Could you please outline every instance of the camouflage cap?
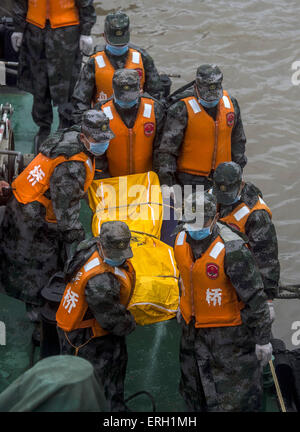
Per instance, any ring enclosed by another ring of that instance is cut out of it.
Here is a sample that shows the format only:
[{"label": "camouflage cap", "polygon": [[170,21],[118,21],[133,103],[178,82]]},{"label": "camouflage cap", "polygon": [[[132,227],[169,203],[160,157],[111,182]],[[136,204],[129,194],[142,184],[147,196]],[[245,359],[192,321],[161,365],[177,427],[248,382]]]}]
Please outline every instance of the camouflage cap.
[{"label": "camouflage cap", "polygon": [[238,195],[242,180],[242,170],[240,166],[234,162],[226,162],[218,165],[214,173],[213,178],[213,192],[217,198],[217,202],[221,204],[228,205],[232,204]]},{"label": "camouflage cap", "polygon": [[130,259],[133,255],[130,245],[131,233],[126,223],[121,221],[109,221],[102,224],[100,233],[99,238],[101,244],[107,257],[111,259]]},{"label": "camouflage cap", "polygon": [[101,111],[92,109],[84,112],[82,117],[81,130],[83,134],[94,139],[96,143],[97,142],[103,142],[108,141],[114,138],[115,136],[111,129],[110,129],[108,117]]},{"label": "camouflage cap", "polygon": [[213,64],[205,64],[198,67],[196,75],[196,84],[198,88],[201,98],[207,101],[211,101],[216,99],[220,99],[223,95],[223,91],[222,86],[223,75],[220,69],[217,65]]},{"label": "camouflage cap", "polygon": [[115,98],[121,100],[125,102],[130,102],[138,98],[140,94],[140,80],[139,75],[137,71],[133,69],[119,69],[115,71],[113,78],[113,87]]},{"label": "camouflage cap", "polygon": [[105,20],[104,29],[105,37],[109,44],[114,45],[124,45],[128,44],[130,38],[129,23],[130,25],[129,18],[125,13],[119,11],[115,13],[110,13],[106,16]]},{"label": "camouflage cap", "polygon": [[196,223],[198,226],[200,221],[200,225],[204,226],[208,220],[212,219],[216,216],[217,206],[216,199],[213,194],[212,194],[205,190],[204,194],[199,194],[193,193],[188,196],[184,201],[184,205],[182,222],[191,224]]}]

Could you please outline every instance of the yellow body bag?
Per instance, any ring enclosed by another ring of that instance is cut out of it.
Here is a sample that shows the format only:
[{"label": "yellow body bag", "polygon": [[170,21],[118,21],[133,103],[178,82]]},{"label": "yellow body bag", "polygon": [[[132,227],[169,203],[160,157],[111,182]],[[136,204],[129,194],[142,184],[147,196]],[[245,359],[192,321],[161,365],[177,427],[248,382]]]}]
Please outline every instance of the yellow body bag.
[{"label": "yellow body bag", "polygon": [[136,284],[134,294],[128,307],[138,324],[143,325],[167,320],[175,317],[179,302],[178,271],[174,257],[173,248],[159,240],[161,230],[163,215],[162,196],[158,176],[150,171],[146,173],[110,178],[103,180],[94,180],[89,190],[89,204],[94,214],[92,224],[92,231],[94,236],[99,235],[102,223],[111,220],[121,220],[127,223],[132,233],[131,245],[133,253],[132,264],[136,272]]}]

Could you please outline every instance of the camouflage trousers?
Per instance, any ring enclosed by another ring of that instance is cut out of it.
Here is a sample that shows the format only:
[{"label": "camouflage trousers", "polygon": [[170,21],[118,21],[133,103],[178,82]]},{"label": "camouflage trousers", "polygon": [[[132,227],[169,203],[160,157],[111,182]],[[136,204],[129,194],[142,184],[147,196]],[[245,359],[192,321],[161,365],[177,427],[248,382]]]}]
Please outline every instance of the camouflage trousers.
[{"label": "camouflage trousers", "polygon": [[109,410],[116,412],[126,411],[124,403],[124,384],[128,357],[125,337],[122,336],[108,335],[91,339],[91,333],[90,329],[75,330],[71,332],[66,333],[58,327],[57,329],[60,343],[61,354],[75,355],[75,347],[81,347],[78,351],[77,355],[84,358],[93,364],[96,373],[99,377],[104,387],[105,395],[109,405]]},{"label": "camouflage trousers", "polygon": [[53,120],[52,101],[55,106],[58,106],[59,112],[63,112],[72,95],[74,87],[80,72],[82,57],[79,50],[79,42],[80,30],[78,25],[63,27],[52,29],[49,24],[43,29],[37,27],[28,23],[24,33],[23,43],[20,52],[19,60],[18,85],[20,88],[33,94],[34,99],[33,101],[32,116],[34,121],[39,127],[50,128]]},{"label": "camouflage trousers", "polygon": [[262,375],[259,363],[255,354],[255,344],[248,329],[244,325],[231,327],[201,328],[195,328],[193,324],[187,325],[183,322],[180,349],[180,364],[181,370],[180,391],[190,411],[218,411],[227,412],[231,411],[246,412],[260,411],[262,398]]}]

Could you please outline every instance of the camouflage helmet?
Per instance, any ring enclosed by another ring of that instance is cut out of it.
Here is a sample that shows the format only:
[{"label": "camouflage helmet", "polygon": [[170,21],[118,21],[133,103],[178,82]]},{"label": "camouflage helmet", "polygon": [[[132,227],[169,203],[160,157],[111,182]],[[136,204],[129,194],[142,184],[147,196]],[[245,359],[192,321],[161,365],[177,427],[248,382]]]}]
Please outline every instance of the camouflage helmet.
[{"label": "camouflage helmet", "polygon": [[97,142],[103,142],[108,141],[114,138],[115,136],[111,129],[110,129],[108,117],[101,111],[93,109],[84,112],[82,118],[81,128],[81,132],[88,138],[89,137],[93,138]]},{"label": "camouflage helmet", "polygon": [[104,31],[107,42],[112,45],[120,46],[128,44],[130,38],[129,23],[130,25],[129,18],[125,13],[119,11],[115,13],[110,13],[105,17]]},{"label": "camouflage helmet", "polygon": [[130,259],[133,255],[130,245],[131,233],[126,223],[121,221],[107,221],[102,224],[101,227],[99,238],[102,247],[105,253],[109,259]]},{"label": "camouflage helmet", "polygon": [[223,92],[222,85],[223,75],[220,69],[217,65],[213,64],[205,64],[198,67],[196,75],[196,85],[199,91],[201,98],[208,102],[219,99],[223,96]]},{"label": "camouflage helmet", "polygon": [[197,229],[202,228],[209,220],[214,218],[216,214],[217,210],[217,204],[214,195],[206,191],[203,193],[193,193],[188,196],[184,201],[184,205],[182,222],[188,223],[190,225],[195,224],[197,227]]},{"label": "camouflage helmet", "polygon": [[239,192],[242,180],[242,169],[237,163],[233,162],[226,162],[218,165],[214,173],[213,178],[213,192],[216,197],[218,203],[225,205],[229,205],[233,203],[237,197]]},{"label": "camouflage helmet", "polygon": [[132,69],[119,69],[115,71],[113,78],[113,87],[115,98],[121,100],[125,102],[130,102],[138,98],[140,94],[140,81],[139,74],[136,70]]}]

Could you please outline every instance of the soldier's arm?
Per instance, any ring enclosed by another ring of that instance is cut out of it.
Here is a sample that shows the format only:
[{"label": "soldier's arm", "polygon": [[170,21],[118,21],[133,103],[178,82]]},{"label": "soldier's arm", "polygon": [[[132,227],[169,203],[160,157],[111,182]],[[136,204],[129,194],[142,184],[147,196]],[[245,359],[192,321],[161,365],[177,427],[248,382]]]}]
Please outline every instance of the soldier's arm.
[{"label": "soldier's arm", "polygon": [[269,343],[271,334],[271,326],[270,315],[266,300],[266,296],[264,292],[262,279],[253,257],[249,250],[242,241],[236,240],[226,243],[226,251],[224,264],[226,273],[235,289],[240,300],[245,304],[245,308],[241,312],[243,321],[251,330],[256,344],[263,345]]},{"label": "soldier's arm", "polygon": [[90,57],[88,61],[82,69],[78,80],[75,86],[71,100],[72,108],[73,106],[72,117],[73,121],[77,124],[81,122],[83,112],[91,108],[91,105],[95,91],[95,69],[94,58]]},{"label": "soldier's arm", "polygon": [[69,244],[82,241],[85,237],[85,231],[79,219],[80,209],[80,199],[82,199],[84,195],[84,185],[86,177],[86,170],[83,162],[71,161],[69,162],[64,162],[56,167],[50,179],[50,190],[53,209],[56,216],[58,229],[60,233],[61,237],[64,242]]},{"label": "soldier's arm", "polygon": [[106,153],[101,156],[96,158],[95,163],[95,173],[94,178],[95,180],[109,178],[110,176],[108,165],[108,160],[106,154]]},{"label": "soldier's arm", "polygon": [[103,273],[92,278],[88,281],[85,292],[87,303],[95,318],[103,329],[110,332],[115,335],[120,336],[125,336],[132,332],[135,329],[136,325],[135,321],[132,315],[120,302],[120,284],[117,278],[110,273]]},{"label": "soldier's arm", "polygon": [[155,153],[159,146],[161,140],[165,119],[165,110],[163,106],[160,102],[156,101],[154,105],[154,110],[156,122],[156,133],[153,145],[153,157],[155,157]]},{"label": "soldier's arm", "polygon": [[76,5],[78,9],[80,20],[80,33],[83,35],[89,35],[91,34],[91,30],[93,26],[96,22],[96,14],[95,9],[93,5],[93,0],[74,0],[76,1]]},{"label": "soldier's arm", "polygon": [[240,165],[242,169],[243,169],[247,162],[247,158],[245,154],[246,141],[246,137],[244,131],[240,110],[237,100],[231,96],[231,98],[234,108],[235,115],[235,119],[231,137],[231,151],[232,161],[233,161]]},{"label": "soldier's arm", "polygon": [[280,264],[278,258],[278,245],[276,232],[274,224],[273,224],[269,215],[265,210],[257,210],[250,215],[245,226],[245,232],[249,240],[250,249],[253,253],[263,279],[265,291],[268,299],[273,300],[278,291],[278,286],[280,275]]},{"label": "soldier's arm", "polygon": [[26,0],[15,0],[13,3],[13,8],[12,12],[14,20],[15,28],[15,32],[24,32],[24,31],[26,24],[26,18],[28,7],[28,1]]},{"label": "soldier's arm", "polygon": [[145,50],[135,46],[131,45],[132,47],[137,49],[141,54],[144,68],[145,72],[145,78],[144,91],[148,93],[153,97],[160,100],[163,95],[163,89],[159,74],[152,58]]},{"label": "soldier's arm", "polygon": [[161,140],[155,153],[155,157],[153,163],[154,169],[158,174],[160,179],[160,183],[170,186],[176,184],[175,175],[177,168],[177,159],[179,155],[185,132],[187,125],[188,116],[185,104],[182,100],[172,105],[167,112],[166,118]]}]

